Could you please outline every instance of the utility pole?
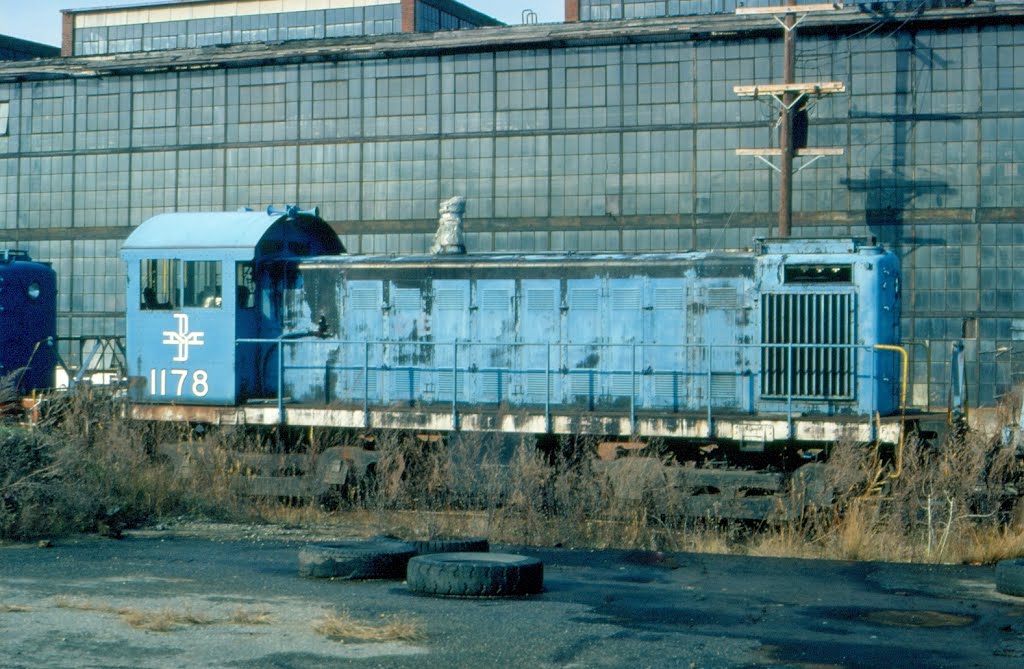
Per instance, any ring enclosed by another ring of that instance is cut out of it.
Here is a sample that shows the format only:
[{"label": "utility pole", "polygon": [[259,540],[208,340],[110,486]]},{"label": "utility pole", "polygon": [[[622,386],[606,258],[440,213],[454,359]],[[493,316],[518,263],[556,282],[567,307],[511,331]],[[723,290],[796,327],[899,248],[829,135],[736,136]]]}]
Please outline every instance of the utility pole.
[{"label": "utility pole", "polygon": [[[780,174],[779,204],[777,237],[787,238],[791,235],[794,165],[794,157],[811,157],[797,172],[823,157],[843,154],[843,148],[811,148],[794,146],[794,118],[803,108],[810,96],[816,97],[846,91],[842,82],[796,83],[795,78],[796,27],[810,13],[842,9],[842,4],[817,4],[797,5],[795,0],[787,0],[787,5],[772,7],[738,8],[736,14],[772,16],[784,29],[783,76],[781,84],[734,86],[734,93],[740,96],[758,97],[764,94],[777,103],[781,109],[777,125],[779,132],[778,149],[736,149],[737,155],[750,155],[758,158]],[[775,165],[769,158],[779,156],[779,166]]]}]

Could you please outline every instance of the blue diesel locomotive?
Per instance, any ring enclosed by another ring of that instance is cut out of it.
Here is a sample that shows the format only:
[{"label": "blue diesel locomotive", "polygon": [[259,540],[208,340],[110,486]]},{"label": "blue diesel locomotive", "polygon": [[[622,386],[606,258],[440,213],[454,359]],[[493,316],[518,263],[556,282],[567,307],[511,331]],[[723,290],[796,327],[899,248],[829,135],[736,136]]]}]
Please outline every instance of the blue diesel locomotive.
[{"label": "blue diesel locomotive", "polygon": [[14,395],[26,394],[34,390],[53,387],[56,362],[56,272],[47,264],[34,262],[27,252],[16,250],[0,250],[0,381]]},{"label": "blue diesel locomotive", "polygon": [[230,424],[412,429],[422,432],[472,431],[533,434],[586,434],[728,442],[754,452],[784,441],[825,443],[844,438],[896,443],[901,432],[907,356],[900,348],[900,268],[897,256],[873,244],[847,240],[758,241],[753,251],[623,254],[493,254],[390,256],[346,255],[339,238],[317,213],[290,208],[286,211],[161,214],[140,225],[123,244],[122,255],[128,266],[127,339],[130,410],[133,418]]}]

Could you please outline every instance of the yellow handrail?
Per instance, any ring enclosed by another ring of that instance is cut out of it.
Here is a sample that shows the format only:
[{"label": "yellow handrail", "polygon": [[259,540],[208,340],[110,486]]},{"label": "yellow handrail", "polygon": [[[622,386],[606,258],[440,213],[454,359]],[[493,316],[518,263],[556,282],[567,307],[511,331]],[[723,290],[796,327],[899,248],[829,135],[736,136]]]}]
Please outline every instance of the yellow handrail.
[{"label": "yellow handrail", "polygon": [[896,470],[888,476],[893,479],[898,478],[902,474],[904,444],[906,421],[905,422],[906,408],[907,384],[909,365],[909,356],[907,350],[903,347],[894,345],[876,344],[874,349],[899,352],[902,358],[901,394],[900,405],[901,417]]}]

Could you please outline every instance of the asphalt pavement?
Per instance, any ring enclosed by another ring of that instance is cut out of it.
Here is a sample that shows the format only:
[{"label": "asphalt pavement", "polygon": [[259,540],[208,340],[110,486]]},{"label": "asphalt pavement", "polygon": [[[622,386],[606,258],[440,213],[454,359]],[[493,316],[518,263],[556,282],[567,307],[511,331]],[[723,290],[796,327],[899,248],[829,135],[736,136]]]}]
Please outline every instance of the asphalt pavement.
[{"label": "asphalt pavement", "polygon": [[[44,548],[36,545],[0,545],[0,667],[143,668],[215,667],[265,669],[337,667],[784,667],[853,669],[863,667],[1024,667],[1024,599],[995,592],[993,567],[911,565],[637,552],[491,547],[541,558],[545,566],[545,591],[540,595],[509,599],[444,599],[412,594],[401,581],[349,581],[306,579],[297,576],[297,552],[305,542],[290,538],[196,538],[165,531],[136,532],[121,540],[82,536]],[[417,625],[421,637],[412,641],[334,641],[314,631],[317,621],[334,611],[374,625],[399,617]],[[117,612],[125,611],[193,613],[203,624],[182,623],[166,631],[135,629]],[[233,620],[238,612],[260,613],[262,620]]]}]

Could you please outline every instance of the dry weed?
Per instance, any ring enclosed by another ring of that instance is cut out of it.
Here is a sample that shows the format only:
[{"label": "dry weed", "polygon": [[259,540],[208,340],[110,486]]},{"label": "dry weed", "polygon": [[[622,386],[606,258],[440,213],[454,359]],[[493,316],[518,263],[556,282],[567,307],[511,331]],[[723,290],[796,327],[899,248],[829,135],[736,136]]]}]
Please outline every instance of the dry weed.
[{"label": "dry weed", "polygon": [[149,631],[166,632],[182,626],[204,626],[214,624],[215,620],[206,616],[195,613],[189,609],[182,611],[177,611],[169,608],[165,608],[155,611],[138,610],[125,608],[117,611],[121,619],[132,628]]},{"label": "dry weed", "polygon": [[416,641],[424,638],[422,626],[419,622],[396,616],[381,616],[380,622],[373,623],[357,620],[347,610],[327,614],[315,623],[313,628],[315,632],[330,639],[343,642],[348,640],[369,641]]},{"label": "dry weed", "polygon": [[31,612],[32,608],[28,606],[23,605],[9,604],[0,604],[0,613],[18,613]]},{"label": "dry weed", "polygon": [[215,624],[216,620],[207,616],[195,613],[189,607],[179,611],[167,607],[157,610],[143,610],[126,607],[115,607],[103,602],[96,602],[86,599],[58,596],[52,601],[55,607],[64,609],[112,614],[116,615],[126,624],[135,629],[158,632],[167,632],[183,626],[203,626]]},{"label": "dry weed", "polygon": [[[383,532],[409,537],[486,536],[496,543],[859,559],[907,560],[931,562],[987,562],[1024,553],[1023,528],[1007,529],[1007,496],[1024,482],[1020,461],[973,438],[935,448],[908,443],[902,471],[895,474],[891,455],[869,444],[837,443],[829,449],[823,485],[833,503],[815,509],[798,490],[781,502],[778,517],[760,526],[732,523],[714,515],[692,518],[696,504],[682,466],[657,442],[612,463],[595,463],[596,440],[585,436],[550,438],[539,449],[534,440],[483,434],[419,435],[388,430],[367,436],[303,432],[259,433],[246,426],[200,431],[185,427],[131,423],[120,418],[117,404],[109,397],[83,391],[50,403],[51,411],[37,433],[15,435],[0,459],[0,492],[18,502],[0,506],[0,535],[21,540],[80,531],[119,531],[155,517],[186,516],[214,520],[269,520],[295,527],[357,524],[366,535]],[[314,471],[317,455],[333,445],[373,444],[377,455],[375,475],[337,496],[332,507],[346,514],[330,513],[314,503],[252,496],[253,485],[269,473],[260,470],[262,459],[240,453],[271,455],[306,471]]]},{"label": "dry weed", "polygon": [[265,625],[272,624],[273,620],[272,614],[268,611],[264,609],[248,609],[240,607],[232,612],[227,619],[230,624],[243,625]]}]

